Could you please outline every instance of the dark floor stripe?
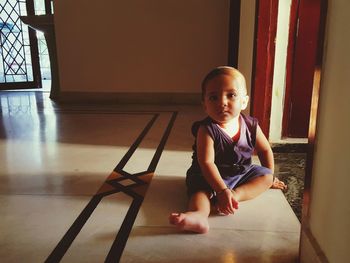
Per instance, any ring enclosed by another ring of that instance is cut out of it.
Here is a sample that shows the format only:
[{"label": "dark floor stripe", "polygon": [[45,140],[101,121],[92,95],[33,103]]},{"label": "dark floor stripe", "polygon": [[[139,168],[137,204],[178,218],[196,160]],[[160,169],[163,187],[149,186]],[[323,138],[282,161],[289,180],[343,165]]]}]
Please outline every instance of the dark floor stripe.
[{"label": "dark floor stripe", "polygon": [[[119,192],[123,192],[123,193],[133,197],[133,201],[122,224],[107,256],[105,262],[119,262],[135,220],[141,205],[143,201],[144,197],[132,191],[132,186],[128,187],[117,184],[118,180],[111,180],[106,182],[115,187],[115,189],[104,193],[96,194],[90,201],[48,257],[45,262],[48,263],[53,263],[60,262],[82,228],[100,202],[105,196]],[[147,171],[141,172],[134,174],[129,174],[122,170],[144,138],[160,114],[155,112],[152,119],[148,123],[144,129],[125,155],[123,157],[114,170],[127,178],[132,176],[137,177],[150,172],[154,172],[158,163],[174,123],[178,112],[173,112],[172,116],[159,144],[150,164]],[[137,178],[134,181],[137,185],[148,184]]]},{"label": "dark floor stripe", "polygon": [[125,155],[123,157],[117,165],[115,169],[115,171],[120,170],[122,170],[133,154],[136,150],[139,145],[150,129],[153,125],[157,118],[158,118],[159,114],[155,114],[144,129]]},{"label": "dark floor stripe", "polygon": [[127,241],[135,220],[139,210],[143,201],[143,198],[135,198],[132,203],[123,222],[115,240],[112,245],[110,250],[105,260],[106,263],[112,263],[119,262]]},{"label": "dark floor stripe", "polygon": [[55,263],[60,261],[63,257],[76,237],[79,233],[84,225],[100,202],[102,198],[102,196],[94,196],[83,210],[81,213],[66,233],[48,257],[45,262],[48,263]]},{"label": "dark floor stripe", "polygon": [[[114,262],[119,262],[126,244],[137,215],[144,199],[144,197],[139,198],[135,198],[133,202],[128,211],[128,213],[123,222],[120,228],[116,238],[106,258],[105,262],[110,263]],[[177,116],[177,112],[173,112],[172,116],[153,157],[148,169],[148,172],[154,172],[158,163],[166,143],[169,136],[174,123]]]},{"label": "dark floor stripe", "polygon": [[172,116],[167,127],[165,132],[164,133],[160,143],[159,144],[155,154],[148,168],[149,173],[150,172],[154,172],[158,163],[164,148],[173,126],[178,113],[177,112],[173,112]]}]

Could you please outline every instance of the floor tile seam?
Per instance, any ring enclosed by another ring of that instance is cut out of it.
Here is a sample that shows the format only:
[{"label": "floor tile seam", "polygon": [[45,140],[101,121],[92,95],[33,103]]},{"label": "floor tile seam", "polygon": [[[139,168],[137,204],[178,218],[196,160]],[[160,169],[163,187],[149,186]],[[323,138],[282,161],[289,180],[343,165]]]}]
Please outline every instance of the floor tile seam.
[{"label": "floor tile seam", "polygon": [[[296,234],[300,234],[300,231],[277,231],[268,230],[252,229],[233,228],[225,228],[211,227],[209,231],[211,232],[214,231],[224,231],[230,230],[228,231],[249,232],[257,232],[266,233],[277,233]],[[172,229],[176,230],[176,228],[170,225],[168,226],[162,226],[150,225],[146,226],[142,225],[134,225],[134,228],[143,228],[148,229],[146,228],[155,229],[157,228],[162,229]],[[179,233],[181,233],[180,230]]]}]

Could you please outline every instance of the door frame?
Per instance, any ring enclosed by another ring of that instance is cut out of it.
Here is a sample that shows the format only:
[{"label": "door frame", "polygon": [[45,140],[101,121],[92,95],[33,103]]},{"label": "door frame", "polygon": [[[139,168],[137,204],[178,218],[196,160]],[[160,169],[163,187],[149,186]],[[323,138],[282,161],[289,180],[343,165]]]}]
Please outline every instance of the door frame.
[{"label": "door frame", "polygon": [[[312,78],[312,91],[310,111],[310,119],[308,129],[308,139],[304,186],[302,209],[301,228],[301,232],[307,235],[311,244],[315,249],[317,254],[320,259],[326,259],[325,255],[310,230],[310,216],[309,214],[313,165],[317,127],[318,107],[319,96],[320,92],[324,42],[325,36],[328,0],[314,0],[309,2],[318,4],[319,10],[319,27],[316,44],[314,47],[316,55]],[[260,19],[265,19],[261,25],[257,17],[264,14],[260,13],[264,10],[268,12],[273,0],[256,0],[257,7],[256,10],[256,18],[254,52],[254,56],[252,74],[252,93],[253,95],[251,109],[254,115],[258,117],[261,125],[265,134],[268,135],[269,127],[269,122],[271,107],[271,98],[272,88],[270,86],[273,75],[273,67],[268,62],[273,61],[274,55],[273,48],[267,49],[268,52],[262,53],[261,47],[268,47],[273,37],[273,31],[261,36],[261,31],[266,32],[269,27],[266,23],[270,21],[274,23],[274,20],[267,17],[260,17]],[[301,1],[308,1],[306,0],[296,0],[292,2],[294,9],[298,10],[295,5]],[[289,66],[289,73],[287,81],[292,81],[291,66]],[[289,52],[294,51],[295,42],[290,43]],[[292,25],[290,35],[296,30],[297,24]],[[301,61],[297,62],[293,60],[294,52],[291,58],[294,63],[301,63]],[[297,12],[290,14],[296,18]],[[301,251],[301,242],[299,248],[299,259]],[[265,26],[265,30],[260,28]],[[260,70],[262,66],[265,70]],[[262,80],[262,82],[257,81]]]},{"label": "door frame", "polygon": [[310,112],[311,107],[314,73],[318,48],[319,36],[318,34],[321,29],[322,24],[321,17],[321,5],[322,0],[304,1],[306,0],[297,0],[292,1],[289,34],[287,55],[286,76],[285,96],[283,113],[282,132],[282,137],[302,138],[306,138],[308,135]]},{"label": "door frame", "polygon": [[289,34],[288,35],[287,57],[286,60],[286,79],[284,101],[283,109],[282,124],[282,137],[288,137],[288,119],[289,121],[288,113],[290,112],[291,102],[291,97],[290,99],[291,94],[292,80],[293,72],[292,74],[293,67],[295,44],[295,40],[297,32],[298,22],[298,12],[299,4],[300,0],[292,1],[290,12]]},{"label": "door frame", "polygon": [[267,139],[269,135],[270,119],[271,111],[272,89],[274,68],[275,50],[275,41],[277,32],[278,0],[256,0],[255,30],[254,35],[253,62],[252,77],[251,102],[250,111],[251,115],[257,118],[260,126]]}]

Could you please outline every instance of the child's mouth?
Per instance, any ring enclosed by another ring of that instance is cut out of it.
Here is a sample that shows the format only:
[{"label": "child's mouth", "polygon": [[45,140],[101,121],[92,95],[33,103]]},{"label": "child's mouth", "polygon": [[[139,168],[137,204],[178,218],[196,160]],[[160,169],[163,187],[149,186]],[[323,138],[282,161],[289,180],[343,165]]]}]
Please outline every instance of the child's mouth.
[{"label": "child's mouth", "polygon": [[230,113],[227,111],[219,111],[219,113],[218,111],[219,115],[227,115]]}]

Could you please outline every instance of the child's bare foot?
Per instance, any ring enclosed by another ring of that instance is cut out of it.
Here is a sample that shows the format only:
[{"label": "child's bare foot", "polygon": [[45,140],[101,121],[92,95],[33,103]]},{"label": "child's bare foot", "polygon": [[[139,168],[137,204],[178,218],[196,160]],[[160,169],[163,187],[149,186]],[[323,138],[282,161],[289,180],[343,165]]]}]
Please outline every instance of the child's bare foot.
[{"label": "child's bare foot", "polygon": [[169,220],[170,224],[172,224],[176,226],[181,230],[194,232],[203,234],[208,232],[209,230],[209,226],[208,219],[206,216],[199,212],[195,212],[189,211],[190,212],[182,213],[173,213],[169,216]]}]

